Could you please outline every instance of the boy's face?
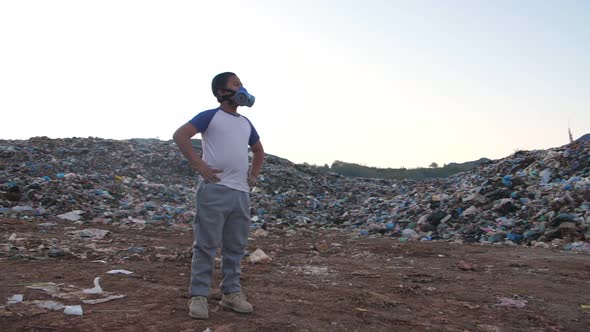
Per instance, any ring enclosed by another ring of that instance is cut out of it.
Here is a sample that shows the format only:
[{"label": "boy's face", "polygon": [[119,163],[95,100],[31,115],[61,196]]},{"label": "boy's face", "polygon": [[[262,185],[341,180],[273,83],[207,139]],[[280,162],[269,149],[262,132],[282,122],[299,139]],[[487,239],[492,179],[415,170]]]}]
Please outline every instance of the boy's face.
[{"label": "boy's face", "polygon": [[[228,89],[234,91],[234,92],[238,90],[243,86],[240,80],[237,76],[231,76],[228,80],[226,87]],[[220,90],[221,94],[220,95],[222,96],[231,94],[231,92],[222,90]]]}]

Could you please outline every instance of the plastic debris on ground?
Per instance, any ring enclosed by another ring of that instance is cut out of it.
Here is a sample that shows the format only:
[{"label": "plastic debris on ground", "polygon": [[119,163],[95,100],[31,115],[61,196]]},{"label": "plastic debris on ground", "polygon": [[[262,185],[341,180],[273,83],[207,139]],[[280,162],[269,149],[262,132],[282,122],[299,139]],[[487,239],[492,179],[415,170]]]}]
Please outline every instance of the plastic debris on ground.
[{"label": "plastic debris on ground", "polygon": [[509,298],[507,297],[502,297],[498,298],[498,303],[493,306],[499,307],[520,308],[521,308],[525,307],[528,303],[528,301],[521,299],[518,297]]},{"label": "plastic debris on ground", "polygon": [[93,288],[85,289],[81,292],[88,294],[99,294],[103,293],[103,291],[99,283],[100,279],[100,277],[96,277],[94,280],[94,286]]},{"label": "plastic debris on ground", "polygon": [[36,301],[31,301],[30,303],[35,305],[40,308],[50,310],[61,310],[65,308],[65,305],[62,304],[58,302],[49,300],[44,301],[40,300],[34,300]]},{"label": "plastic debris on ground", "polygon": [[[82,289],[73,285],[58,284],[51,282],[43,282],[26,285],[28,289],[41,291],[49,296],[71,302],[80,302],[84,304],[94,305],[128,297],[123,294],[114,294],[103,290],[99,283],[100,277],[94,279],[94,287],[90,289]],[[51,300],[33,300],[25,301],[23,294],[17,294],[8,298],[7,305],[13,305],[21,303],[27,306],[33,306],[39,309],[56,311],[64,309],[64,313],[68,315],[83,315],[83,311],[81,305],[67,305]],[[127,272],[131,272],[124,270],[112,270],[118,273],[122,271]]]},{"label": "plastic debris on ground", "polygon": [[253,253],[250,254],[249,258],[250,262],[255,264],[258,263],[267,263],[269,262],[273,259],[270,257],[260,249],[256,249]]},{"label": "plastic debris on ground", "polygon": [[77,211],[68,212],[63,214],[57,215],[58,218],[70,221],[77,221],[81,219],[81,217],[82,211],[77,210]]},{"label": "plastic debris on ground", "polygon": [[76,236],[82,239],[102,239],[110,233],[110,231],[92,228],[88,228],[90,229],[84,229],[70,232],[69,234]]},{"label": "plastic debris on ground", "polygon": [[109,274],[121,274],[128,275],[133,274],[133,272],[126,270],[121,269],[117,269],[115,270],[111,270],[106,273]]},{"label": "plastic debris on ground", "polygon": [[8,298],[7,305],[11,305],[19,303],[21,303],[23,300],[24,295],[20,294],[16,294]]},{"label": "plastic debris on ground", "polygon": [[121,299],[126,297],[126,295],[112,295],[105,298],[96,299],[92,300],[83,300],[81,301],[85,304],[97,304],[106,302],[117,299]]},{"label": "plastic debris on ground", "polygon": [[256,229],[252,234],[253,237],[267,237],[269,234],[269,232],[265,230],[261,229]]},{"label": "plastic debris on ground", "polygon": [[454,265],[458,268],[462,270],[468,271],[472,271],[476,269],[476,265],[473,264],[462,260],[460,261],[459,261]]},{"label": "plastic debris on ground", "polygon": [[69,305],[65,307],[64,312],[67,315],[73,315],[82,316],[83,314],[83,310],[81,306],[79,305],[75,305],[69,306]]}]

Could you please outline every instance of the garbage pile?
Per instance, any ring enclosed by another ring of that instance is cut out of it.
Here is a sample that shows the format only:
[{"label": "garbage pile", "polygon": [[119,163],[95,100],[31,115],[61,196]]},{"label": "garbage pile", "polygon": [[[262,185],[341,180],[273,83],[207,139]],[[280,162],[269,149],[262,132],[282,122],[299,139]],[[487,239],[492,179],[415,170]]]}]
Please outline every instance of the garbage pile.
[{"label": "garbage pile", "polygon": [[582,242],[590,240],[590,142],[582,142],[548,150],[520,151],[506,158],[485,164],[473,170],[444,179],[415,183],[411,185],[394,184],[401,192],[393,197],[373,197],[364,202],[359,210],[350,210],[349,214],[357,218],[370,212],[365,228],[381,230],[391,228],[402,232],[402,238],[427,240],[436,239],[460,239],[471,242],[485,242],[538,243],[542,246],[546,243],[574,242],[568,249],[590,252],[590,244]]},{"label": "garbage pile", "polygon": [[[473,170],[447,178],[421,181],[349,178],[324,171],[318,167],[296,164],[268,154],[257,187],[252,189],[252,228],[281,227],[329,227],[350,228],[360,236],[392,236],[404,241],[452,240],[456,241],[543,245],[550,243],[565,244],[568,250],[590,251],[590,143],[582,141],[549,150],[519,151],[506,158],[486,163]],[[172,142],[136,139],[119,141],[94,138],[53,139],[39,137],[26,140],[0,140],[0,216],[24,219],[55,219],[67,222],[103,222],[130,226],[163,225],[190,223],[194,216],[194,203],[197,177]]]},{"label": "garbage pile", "polygon": [[58,218],[71,221],[100,219],[105,222],[125,220],[130,223],[144,224],[148,222],[190,221],[194,215],[189,197],[193,194],[196,180],[190,176],[192,172],[176,148],[169,143],[155,140],[135,140],[119,141],[91,138],[48,139],[42,136],[25,141],[0,141],[0,154],[1,158],[0,175],[1,196],[0,201],[0,214],[24,219],[36,217],[47,218]]}]

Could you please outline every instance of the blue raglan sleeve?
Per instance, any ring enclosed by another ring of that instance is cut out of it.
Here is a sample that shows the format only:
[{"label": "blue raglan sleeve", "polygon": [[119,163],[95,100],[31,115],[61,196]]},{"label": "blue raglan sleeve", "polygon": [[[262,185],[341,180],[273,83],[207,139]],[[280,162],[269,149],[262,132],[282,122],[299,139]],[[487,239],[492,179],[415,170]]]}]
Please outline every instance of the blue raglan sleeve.
[{"label": "blue raglan sleeve", "polygon": [[206,131],[211,121],[218,110],[219,109],[214,109],[210,110],[204,111],[198,114],[193,118],[189,121],[200,133],[202,133]]},{"label": "blue raglan sleeve", "polygon": [[250,121],[248,120],[249,124],[250,122],[251,131],[248,144],[251,146],[257,143],[260,139],[260,138],[256,130]]}]

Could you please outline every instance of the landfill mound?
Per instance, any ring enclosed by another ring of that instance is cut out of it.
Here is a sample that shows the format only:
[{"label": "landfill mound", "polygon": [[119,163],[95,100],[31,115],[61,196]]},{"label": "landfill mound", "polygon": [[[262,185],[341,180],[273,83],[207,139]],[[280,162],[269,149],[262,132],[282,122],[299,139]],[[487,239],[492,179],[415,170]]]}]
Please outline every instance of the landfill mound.
[{"label": "landfill mound", "polygon": [[[486,163],[472,170],[447,178],[422,181],[348,178],[337,174],[323,172],[319,167],[295,164],[275,156],[267,155],[258,186],[252,189],[252,214],[253,228],[280,227],[329,227],[350,228],[362,236],[386,236],[399,237],[400,241],[421,241],[440,240],[536,245],[534,246],[564,245],[566,249],[590,252],[590,142],[583,141],[548,150],[520,151],[506,158]],[[0,216],[22,219],[60,219],[66,222],[85,222],[144,227],[154,224],[190,223],[194,217],[194,202],[197,177],[172,142],[155,140],[114,140],[91,138],[50,139],[46,137],[36,137],[28,140],[0,140]]]}]

